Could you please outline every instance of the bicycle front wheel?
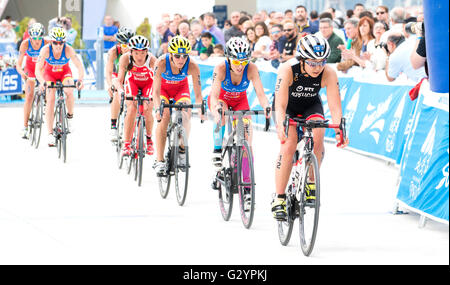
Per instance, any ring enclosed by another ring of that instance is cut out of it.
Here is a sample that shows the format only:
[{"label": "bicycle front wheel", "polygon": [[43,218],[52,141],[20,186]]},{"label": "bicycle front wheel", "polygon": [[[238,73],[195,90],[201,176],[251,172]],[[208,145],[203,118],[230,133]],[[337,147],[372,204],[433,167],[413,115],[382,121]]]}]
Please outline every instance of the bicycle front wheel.
[{"label": "bicycle front wheel", "polygon": [[239,170],[238,168],[239,176],[238,189],[241,219],[245,228],[249,229],[251,227],[254,215],[255,205],[255,181],[253,163],[253,159],[252,152],[249,145],[247,141],[245,141],[240,149],[239,160]]},{"label": "bicycle front wheel", "polygon": [[[305,256],[309,256],[313,249],[317,234],[319,217],[320,201],[320,177],[318,164],[316,156],[312,153],[305,162],[306,164],[303,182],[304,180],[304,189],[301,189],[299,205],[299,224],[300,242],[302,251]],[[313,190],[313,185],[315,186],[315,190]]]},{"label": "bicycle front wheel", "polygon": [[135,178],[138,182],[138,186],[141,186],[142,182],[143,162],[145,154],[144,143],[144,132],[145,130],[144,121],[141,117],[137,125],[137,140],[138,144],[136,150],[137,148],[137,152],[135,164]]},{"label": "bicycle front wheel", "polygon": [[43,122],[43,102],[44,98],[39,94],[36,95],[37,98],[37,102],[35,119],[34,124],[33,139],[36,150],[39,146],[41,134]]},{"label": "bicycle front wheel", "polygon": [[67,128],[68,124],[67,125],[66,111],[64,105],[61,109],[60,107],[60,119],[62,132],[61,135],[61,145],[62,157],[64,164],[66,161],[66,157],[67,153],[66,152],[67,132]]},{"label": "bicycle front wheel", "polygon": [[233,168],[231,168],[231,151],[232,147],[227,146],[222,154],[223,169],[217,173],[217,179],[222,180],[222,183],[216,182],[218,187],[219,197],[219,204],[222,216],[225,221],[229,221],[232,211],[233,202],[232,183],[232,178]]},{"label": "bicycle front wheel", "polygon": [[184,131],[180,131],[179,138],[183,138],[184,148],[184,153],[180,153],[180,147],[175,147],[175,158],[174,163],[175,169],[175,188],[177,201],[180,206],[184,205],[186,198],[187,190],[188,186],[189,168],[189,148],[187,144],[187,139],[186,135]]},{"label": "bicycle front wheel", "polygon": [[168,130],[169,130],[167,134],[167,140],[165,145],[164,158],[166,165],[166,170],[163,176],[158,176],[158,183],[160,191],[160,194],[163,199],[167,198],[168,193],[170,188],[171,177],[170,172],[171,165],[171,161],[173,161],[174,149],[174,148],[171,142],[171,138],[170,137],[172,132],[170,130],[170,125],[169,123]]}]

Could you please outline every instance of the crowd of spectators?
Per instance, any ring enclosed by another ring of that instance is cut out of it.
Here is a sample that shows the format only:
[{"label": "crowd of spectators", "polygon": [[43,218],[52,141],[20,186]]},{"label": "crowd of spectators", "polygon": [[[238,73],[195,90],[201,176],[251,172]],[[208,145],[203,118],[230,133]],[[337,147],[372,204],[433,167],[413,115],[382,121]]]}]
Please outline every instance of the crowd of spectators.
[{"label": "crowd of spectators", "polygon": [[244,37],[249,41],[252,51],[252,61],[269,61],[275,69],[282,63],[294,57],[297,43],[299,39],[307,34],[319,34],[328,40],[332,50],[327,62],[336,64],[338,71],[347,72],[355,66],[376,71],[383,71],[386,75],[387,80],[391,81],[403,74],[415,81],[426,76],[423,66],[415,70],[409,60],[411,52],[417,47],[417,35],[405,29],[408,23],[423,22],[423,11],[421,7],[395,7],[390,10],[385,6],[370,8],[358,3],[353,8],[346,11],[338,11],[331,6],[323,11],[309,11],[305,6],[301,5],[283,12],[277,11],[258,11],[252,15],[244,11],[232,11],[225,23],[223,28],[218,27],[216,16],[212,13],[205,13],[196,18],[190,19],[180,14],[163,14],[156,27],[154,54],[159,56],[167,52],[167,44],[172,36],[181,35],[189,39],[193,47],[191,55],[199,56],[202,61],[212,56],[224,56],[226,42],[232,37]]}]

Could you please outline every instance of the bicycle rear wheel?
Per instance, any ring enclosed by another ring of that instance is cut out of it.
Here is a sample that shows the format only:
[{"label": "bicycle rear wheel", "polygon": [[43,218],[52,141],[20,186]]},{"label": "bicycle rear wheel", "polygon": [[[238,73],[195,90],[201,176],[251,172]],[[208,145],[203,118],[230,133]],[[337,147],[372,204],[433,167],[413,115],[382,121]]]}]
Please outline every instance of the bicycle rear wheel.
[{"label": "bicycle rear wheel", "polygon": [[[285,221],[278,221],[278,234],[280,242],[283,246],[287,246],[290,240],[292,233],[295,217],[295,197],[293,201],[293,196],[291,196],[290,191],[289,189],[287,192],[286,190],[286,206],[287,216]],[[289,187],[293,187],[290,184]]]},{"label": "bicycle rear wheel", "polygon": [[62,129],[60,143],[61,145],[62,157],[64,164],[66,161],[66,157],[67,153],[66,152],[67,132],[67,122],[65,106],[63,105],[60,109],[61,131]]},{"label": "bicycle rear wheel", "polygon": [[33,98],[33,99],[31,111],[28,120],[28,129],[27,136],[30,141],[31,146],[35,145],[34,144],[35,138],[35,122],[37,107],[37,99],[35,95]]},{"label": "bicycle rear wheel", "polygon": [[238,183],[238,189],[240,209],[241,219],[245,228],[249,229],[251,227],[254,215],[255,205],[255,181],[253,163],[253,159],[252,152],[249,145],[247,141],[245,141],[240,149],[239,160],[239,169],[238,169],[240,181]]},{"label": "bicycle rear wheel", "polygon": [[[306,165],[303,181],[304,181],[305,187],[301,191],[301,200],[299,204],[299,228],[301,248],[304,255],[309,256],[313,249],[317,234],[320,204],[320,177],[318,164],[316,156],[312,153],[311,153],[310,157],[305,161]],[[315,199],[306,199],[307,181],[314,182],[315,186]]]},{"label": "bicycle rear wheel", "polygon": [[172,145],[171,141],[171,137],[170,137],[172,132],[171,130],[170,123],[168,127],[167,139],[165,147],[164,158],[166,166],[166,168],[165,175],[161,176],[158,176],[158,183],[161,197],[164,199],[166,198],[169,192],[171,179],[170,171],[171,165],[171,161],[173,161],[174,152],[174,148]]},{"label": "bicycle rear wheel", "polygon": [[123,166],[124,158],[121,154],[123,145],[122,139],[124,123],[123,124],[123,119],[124,117],[122,112],[121,114],[119,114],[117,121],[117,127],[116,136],[117,134],[115,145],[115,149],[118,163],[118,167],[120,170]]},{"label": "bicycle rear wheel", "polygon": [[226,147],[222,155],[222,159],[223,169],[217,173],[217,178],[222,180],[225,183],[217,183],[218,187],[219,197],[219,204],[222,216],[225,221],[229,221],[232,211],[233,202],[232,183],[232,178],[233,168],[231,168],[231,151],[232,147]]},{"label": "bicycle rear wheel", "polygon": [[175,185],[176,197],[179,205],[182,206],[184,205],[186,198],[187,190],[188,186],[189,168],[189,148],[187,145],[187,138],[185,132],[180,130],[180,135],[183,139],[184,145],[184,159],[182,159],[183,154],[180,153],[180,148],[178,147],[175,148],[175,158],[174,163],[175,169]]}]

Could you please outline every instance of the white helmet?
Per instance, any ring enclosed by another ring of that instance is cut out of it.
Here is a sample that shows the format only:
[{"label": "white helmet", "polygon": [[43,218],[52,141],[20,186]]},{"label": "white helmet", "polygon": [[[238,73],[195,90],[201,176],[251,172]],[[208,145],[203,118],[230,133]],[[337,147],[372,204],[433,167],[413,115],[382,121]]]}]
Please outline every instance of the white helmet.
[{"label": "white helmet", "polygon": [[57,41],[61,41],[59,42],[65,41],[66,37],[66,33],[64,29],[60,27],[53,27],[50,32],[49,35],[52,40]]},{"label": "white helmet", "polygon": [[118,31],[115,36],[118,42],[122,44],[127,44],[130,39],[135,35],[134,31],[126,27],[120,27]]},{"label": "white helmet", "polygon": [[29,27],[28,34],[29,34],[31,38],[37,37],[41,37],[44,35],[45,31],[45,30],[44,26],[40,23],[34,23]]},{"label": "white helmet", "polygon": [[139,50],[148,50],[150,46],[150,41],[149,43],[148,39],[141,35],[136,35],[132,37],[131,37],[128,44],[130,48],[130,49]]},{"label": "white helmet", "polygon": [[239,60],[245,60],[249,58],[250,54],[250,46],[247,40],[240,37],[231,37],[226,44],[226,56],[228,57],[235,58]]},{"label": "white helmet", "polygon": [[297,55],[304,59],[326,59],[330,55],[331,49],[329,44],[327,40],[321,36],[312,35],[310,34],[300,39],[297,46]]}]

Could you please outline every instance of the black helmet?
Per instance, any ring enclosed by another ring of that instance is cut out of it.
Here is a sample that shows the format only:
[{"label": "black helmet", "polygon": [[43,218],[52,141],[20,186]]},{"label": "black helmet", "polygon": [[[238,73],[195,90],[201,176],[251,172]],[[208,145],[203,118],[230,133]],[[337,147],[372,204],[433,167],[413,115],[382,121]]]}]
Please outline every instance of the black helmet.
[{"label": "black helmet", "polygon": [[120,27],[118,31],[115,36],[116,36],[117,41],[122,44],[127,44],[130,38],[132,38],[135,34],[132,30],[126,27]]}]

